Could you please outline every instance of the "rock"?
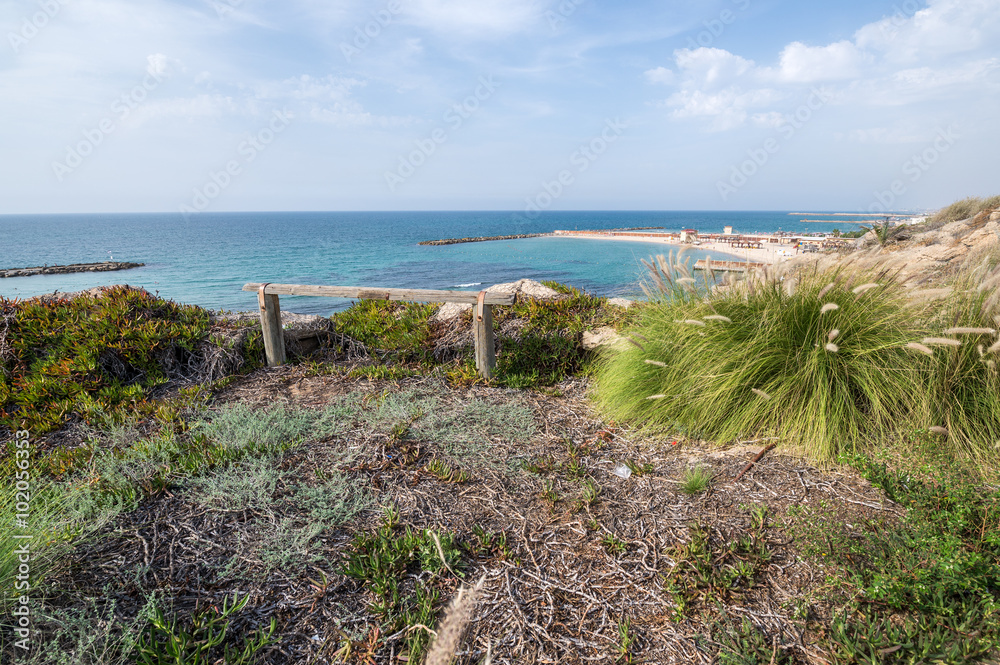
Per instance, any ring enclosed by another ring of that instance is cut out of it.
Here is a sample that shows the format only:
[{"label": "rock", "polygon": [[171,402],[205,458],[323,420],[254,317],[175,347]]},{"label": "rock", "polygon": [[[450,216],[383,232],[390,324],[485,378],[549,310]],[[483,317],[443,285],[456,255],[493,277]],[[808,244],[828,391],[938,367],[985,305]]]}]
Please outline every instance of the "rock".
[{"label": "rock", "polygon": [[994,222],[1000,222],[1000,210],[996,210],[992,212],[991,212],[989,217],[989,221]]},{"label": "rock", "polygon": [[433,322],[445,322],[450,321],[456,318],[466,311],[472,308],[472,304],[460,303],[444,303],[434,315],[429,319]]},{"label": "rock", "polygon": [[[484,289],[490,294],[512,294],[520,298],[532,298],[542,300],[558,300],[564,295],[534,280],[522,279],[515,282],[505,283],[494,285]],[[436,322],[445,322],[453,320],[473,306],[469,304],[453,303],[445,303],[430,320]]]},{"label": "rock", "polygon": [[582,345],[584,349],[591,350],[604,346],[608,346],[613,347],[626,344],[625,339],[621,336],[611,327],[602,327],[591,331],[584,331],[582,335]]},{"label": "rock", "polygon": [[634,301],[624,298],[617,297],[608,299],[607,303],[610,305],[627,308],[633,305]]},{"label": "rock", "polygon": [[[103,297],[106,289],[114,288],[110,286],[105,287],[98,287],[76,292],[61,292],[55,291],[51,294],[43,294],[31,299],[47,302],[59,300],[72,300],[81,297],[85,297],[89,296],[97,298]],[[116,286],[123,286],[121,285],[113,285]]]},{"label": "rock", "polygon": [[498,284],[485,289],[490,293],[501,294],[514,294],[518,296],[524,296],[539,299],[557,299],[561,297],[560,293],[553,289],[545,286],[539,282],[529,279],[522,279],[515,282]]}]

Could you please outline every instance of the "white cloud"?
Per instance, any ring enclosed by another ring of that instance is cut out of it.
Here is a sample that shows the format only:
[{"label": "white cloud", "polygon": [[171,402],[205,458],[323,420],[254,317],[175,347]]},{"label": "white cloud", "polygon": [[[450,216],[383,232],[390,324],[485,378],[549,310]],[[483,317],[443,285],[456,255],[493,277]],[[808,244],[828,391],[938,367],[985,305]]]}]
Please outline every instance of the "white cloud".
[{"label": "white cloud", "polygon": [[[862,27],[855,33],[855,42],[859,48],[881,52],[887,62],[898,64],[909,64],[977,50],[990,43],[1000,31],[1000,2],[996,0],[931,0],[926,8],[906,14],[898,10],[896,14]],[[906,0],[903,4],[903,12],[912,4],[916,4],[916,0]]]},{"label": "white cloud", "polygon": [[775,102],[778,93],[769,89],[758,89],[743,91],[736,86],[732,86],[717,92],[711,93],[694,90],[684,90],[674,94],[665,103],[673,108],[672,117],[680,119],[684,118],[705,117],[711,118],[710,130],[715,131],[723,131],[744,125],[751,109],[767,106]]},{"label": "white cloud", "polygon": [[865,60],[863,53],[850,41],[840,41],[823,47],[812,47],[799,42],[793,42],[785,47],[780,56],[779,66],[774,76],[780,81],[795,83],[808,83],[853,78],[859,75]]},{"label": "white cloud", "polygon": [[[932,100],[950,101],[958,96],[1000,88],[1000,49],[990,37],[1000,33],[1000,0],[930,0],[928,7],[921,9],[915,0],[904,0],[898,14],[861,27],[853,38],[815,47],[796,40],[783,47],[774,66],[764,66],[719,48],[678,49],[674,54],[679,90],[665,101],[674,118],[710,117],[710,131],[742,126],[748,119],[758,126],[775,126],[790,109],[778,108],[783,102],[802,98],[814,86],[821,85],[833,104],[863,106],[903,105]],[[671,82],[669,67],[658,67],[644,72],[648,82]]]},{"label": "white cloud", "polygon": [[709,89],[723,87],[739,79],[754,69],[754,62],[722,49],[701,47],[693,50],[685,48],[677,50],[674,54],[676,64],[687,84]]},{"label": "white cloud", "polygon": [[673,70],[661,66],[656,68],[645,71],[644,75],[649,82],[655,84],[670,84],[674,82],[675,76]]}]

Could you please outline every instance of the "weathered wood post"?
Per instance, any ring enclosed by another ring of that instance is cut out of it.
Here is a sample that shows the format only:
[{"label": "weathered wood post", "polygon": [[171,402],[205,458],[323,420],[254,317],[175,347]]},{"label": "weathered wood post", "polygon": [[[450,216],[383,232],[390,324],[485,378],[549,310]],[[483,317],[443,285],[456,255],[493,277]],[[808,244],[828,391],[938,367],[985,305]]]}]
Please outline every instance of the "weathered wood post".
[{"label": "weathered wood post", "polygon": [[477,369],[484,378],[489,379],[496,365],[495,344],[493,324],[492,306],[485,304],[486,291],[479,291],[473,324],[474,328],[475,356]]},{"label": "weathered wood post", "polygon": [[286,357],[278,294],[266,294],[265,289],[269,284],[265,283],[260,286],[258,292],[258,298],[265,351],[268,366],[277,366],[286,363]]}]

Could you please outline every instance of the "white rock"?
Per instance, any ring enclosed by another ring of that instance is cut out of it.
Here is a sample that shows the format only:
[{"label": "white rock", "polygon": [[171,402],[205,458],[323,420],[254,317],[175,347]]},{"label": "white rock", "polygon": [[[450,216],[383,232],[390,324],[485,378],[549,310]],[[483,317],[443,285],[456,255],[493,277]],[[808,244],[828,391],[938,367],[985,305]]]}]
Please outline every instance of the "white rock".
[{"label": "white rock", "polygon": [[552,299],[560,297],[561,294],[555,290],[544,285],[537,281],[528,279],[522,279],[515,282],[497,284],[486,289],[487,292],[497,294],[515,294],[519,296],[525,296],[540,299]]},{"label": "white rock", "polygon": [[463,303],[444,303],[434,315],[429,319],[433,322],[444,322],[452,320],[473,307],[471,304]]},{"label": "white rock", "polygon": [[634,304],[634,301],[624,298],[617,297],[608,299],[607,303],[610,305],[627,308]]}]

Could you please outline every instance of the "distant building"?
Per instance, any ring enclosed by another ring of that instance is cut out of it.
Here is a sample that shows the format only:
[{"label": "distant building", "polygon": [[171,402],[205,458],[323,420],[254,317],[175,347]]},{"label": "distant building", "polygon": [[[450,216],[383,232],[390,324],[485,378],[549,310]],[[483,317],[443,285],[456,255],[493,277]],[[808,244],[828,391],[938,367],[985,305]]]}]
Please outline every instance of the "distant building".
[{"label": "distant building", "polygon": [[686,229],[681,231],[680,240],[682,243],[687,242],[692,242],[698,238],[698,231],[693,229]]},{"label": "distant building", "polygon": [[731,226],[724,226],[724,235],[733,235],[733,227]]}]

